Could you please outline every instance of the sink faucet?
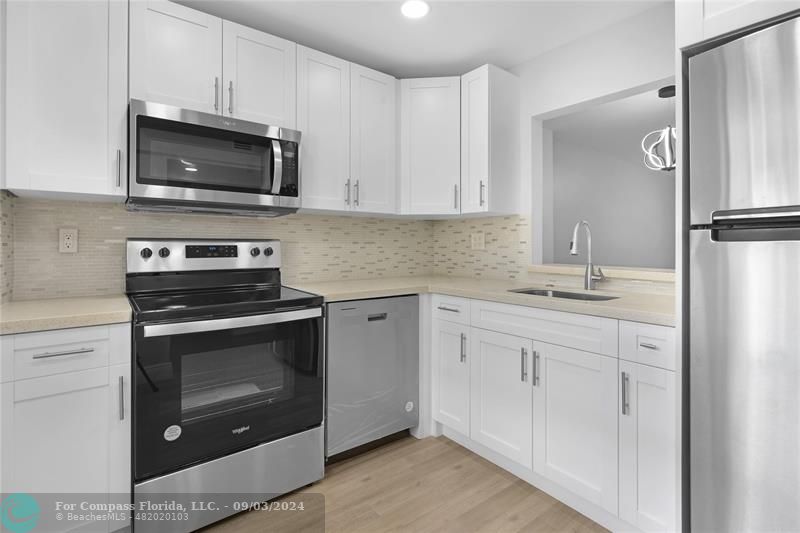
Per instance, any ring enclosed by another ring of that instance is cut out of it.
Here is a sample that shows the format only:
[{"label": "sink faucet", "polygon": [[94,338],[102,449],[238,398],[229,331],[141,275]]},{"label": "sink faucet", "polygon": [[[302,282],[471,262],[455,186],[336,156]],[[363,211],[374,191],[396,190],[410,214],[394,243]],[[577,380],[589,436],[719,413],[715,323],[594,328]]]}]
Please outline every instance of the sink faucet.
[{"label": "sink faucet", "polygon": [[578,232],[580,227],[584,226],[586,230],[587,242],[587,261],[584,279],[584,289],[589,290],[594,290],[596,281],[604,281],[606,278],[599,266],[596,273],[592,261],[592,243],[590,225],[586,220],[581,220],[575,226],[573,232],[572,240],[570,243],[570,254],[576,256],[579,254],[578,243]]}]

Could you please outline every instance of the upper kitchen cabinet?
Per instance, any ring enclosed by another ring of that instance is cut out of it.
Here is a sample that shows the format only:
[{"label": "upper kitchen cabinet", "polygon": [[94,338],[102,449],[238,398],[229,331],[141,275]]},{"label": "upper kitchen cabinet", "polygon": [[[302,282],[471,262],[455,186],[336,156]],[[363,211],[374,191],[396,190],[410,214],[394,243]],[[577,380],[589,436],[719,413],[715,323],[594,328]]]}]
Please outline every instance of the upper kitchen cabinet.
[{"label": "upper kitchen cabinet", "polygon": [[519,85],[517,77],[492,65],[484,65],[461,77],[461,213],[492,213],[503,214],[516,212],[519,189]]},{"label": "upper kitchen cabinet", "polygon": [[255,122],[293,129],[296,125],[296,44],[286,40],[228,21],[223,21],[222,76],[224,82],[222,102],[224,114]]},{"label": "upper kitchen cabinet", "polygon": [[459,77],[411,79],[401,80],[401,213],[420,215],[451,215],[460,213],[460,91],[461,81]]},{"label": "upper kitchen cabinet", "polygon": [[126,153],[128,8],[126,3],[113,0],[81,0],[69,2],[8,2],[4,32],[7,38],[6,89],[6,156],[5,181],[0,185],[20,195],[28,194],[62,196],[81,195],[98,199],[124,200],[126,192]]},{"label": "upper kitchen cabinet", "polygon": [[301,195],[303,208],[327,210],[350,210],[354,201],[353,185],[350,174],[350,62],[301,46],[297,46],[297,118],[298,128],[302,133],[302,174]]},{"label": "upper kitchen cabinet", "polygon": [[221,112],[222,70],[222,19],[164,0],[133,0],[130,4],[130,98],[159,103],[209,113]]},{"label": "upper kitchen cabinet", "polygon": [[296,47],[295,43],[164,0],[133,0],[131,4],[130,98],[160,103],[197,111],[226,115],[245,120],[294,129],[296,125]]},{"label": "upper kitchen cabinet", "polygon": [[676,43],[679,48],[683,48],[752,26],[757,25],[774,18],[779,17],[800,8],[800,0],[683,0],[675,2],[676,28]]},{"label": "upper kitchen cabinet", "polygon": [[396,213],[398,200],[397,160],[397,94],[398,82],[394,77],[351,63],[350,169],[353,191],[352,206],[354,210],[372,213]]}]

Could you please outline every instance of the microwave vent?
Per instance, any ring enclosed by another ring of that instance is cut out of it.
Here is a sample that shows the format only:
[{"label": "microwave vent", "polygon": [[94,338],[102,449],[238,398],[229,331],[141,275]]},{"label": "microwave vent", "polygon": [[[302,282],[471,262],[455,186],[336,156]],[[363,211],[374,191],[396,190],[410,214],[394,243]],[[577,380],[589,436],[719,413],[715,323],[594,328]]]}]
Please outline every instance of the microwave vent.
[{"label": "microwave vent", "polygon": [[253,150],[253,146],[251,144],[239,142],[234,141],[233,145],[235,149],[242,150],[251,151]]}]

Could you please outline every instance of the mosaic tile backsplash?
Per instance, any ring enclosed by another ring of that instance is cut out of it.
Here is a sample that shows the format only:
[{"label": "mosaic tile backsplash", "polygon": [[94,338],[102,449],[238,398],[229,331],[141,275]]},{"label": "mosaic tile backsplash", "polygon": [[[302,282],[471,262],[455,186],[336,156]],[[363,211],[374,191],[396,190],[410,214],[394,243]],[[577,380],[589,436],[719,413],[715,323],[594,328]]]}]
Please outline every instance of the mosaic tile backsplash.
[{"label": "mosaic tile backsplash", "polygon": [[14,224],[13,210],[15,199],[8,193],[4,191],[0,191],[0,303],[10,301],[12,297],[14,264],[13,246]]}]

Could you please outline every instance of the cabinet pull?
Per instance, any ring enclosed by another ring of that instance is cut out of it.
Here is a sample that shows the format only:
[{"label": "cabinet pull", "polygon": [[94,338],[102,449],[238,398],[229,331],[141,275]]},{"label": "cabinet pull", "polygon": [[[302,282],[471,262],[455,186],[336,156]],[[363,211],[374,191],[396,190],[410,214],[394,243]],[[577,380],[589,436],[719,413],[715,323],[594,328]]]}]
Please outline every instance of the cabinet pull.
[{"label": "cabinet pull", "polygon": [[351,181],[349,178],[346,180],[345,187],[345,204],[349,206],[351,201],[350,194],[350,185]]},{"label": "cabinet pull", "polygon": [[214,81],[214,110],[217,111],[219,110],[219,78],[215,76]]},{"label": "cabinet pull", "polygon": [[533,353],[533,377],[532,382],[533,386],[539,386],[539,361],[540,357],[538,352],[534,350]]},{"label": "cabinet pull", "polygon": [[628,395],[629,375],[625,372],[621,372],[621,386],[622,406],[621,410],[623,415],[627,415],[630,413],[629,400]]},{"label": "cabinet pull", "polygon": [[458,209],[458,184],[455,184],[454,187],[454,209]]},{"label": "cabinet pull", "polygon": [[354,186],[354,206],[358,207],[360,204],[359,205],[360,197],[360,180],[356,180]]},{"label": "cabinet pull", "polygon": [[479,205],[482,206],[484,205],[485,199],[484,201],[484,196],[485,184],[483,180],[480,181],[479,192]]},{"label": "cabinet pull", "polygon": [[122,161],[122,153],[121,149],[117,149],[116,154],[116,184],[117,188],[121,188]]},{"label": "cabinet pull", "polygon": [[521,381],[526,383],[527,379],[527,352],[526,348],[522,347],[520,351],[521,371]]},{"label": "cabinet pull", "polygon": [[125,407],[124,392],[124,380],[123,376],[119,376],[119,420],[124,420],[124,411]]},{"label": "cabinet pull", "polygon": [[462,363],[466,361],[466,335],[463,333],[461,333],[460,338],[460,362],[463,362]]},{"label": "cabinet pull", "polygon": [[55,352],[47,352],[39,354],[33,355],[32,359],[42,359],[62,356],[82,354],[93,352],[95,348],[78,348],[80,349]]},{"label": "cabinet pull", "polygon": [[233,83],[231,80],[229,83],[229,93],[228,110],[231,115],[233,114]]},{"label": "cabinet pull", "polygon": [[444,311],[457,313],[461,312],[457,309],[444,306],[438,306],[437,309]]},{"label": "cabinet pull", "polygon": [[644,342],[640,342],[639,345],[642,349],[643,348],[651,350],[657,350],[659,349],[657,345],[650,343]]}]

